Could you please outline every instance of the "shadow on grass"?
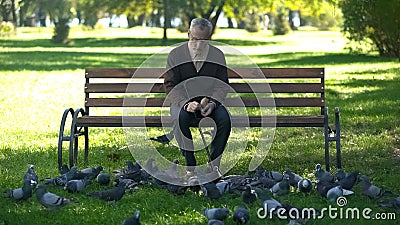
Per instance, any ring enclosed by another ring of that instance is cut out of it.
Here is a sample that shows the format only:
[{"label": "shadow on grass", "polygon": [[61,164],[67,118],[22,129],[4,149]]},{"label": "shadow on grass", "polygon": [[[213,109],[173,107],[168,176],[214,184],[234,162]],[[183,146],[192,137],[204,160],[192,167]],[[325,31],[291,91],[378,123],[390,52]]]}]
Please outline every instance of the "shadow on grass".
[{"label": "shadow on grass", "polygon": [[[400,113],[399,103],[400,95],[399,89],[400,85],[400,71],[397,72],[397,77],[391,80],[363,79],[352,79],[339,83],[329,84],[326,95],[328,107],[332,109],[337,106],[340,107],[342,125],[348,129],[354,129],[355,133],[362,132],[379,133],[383,130],[392,130],[399,126],[400,126],[400,119],[398,116]],[[358,90],[359,89],[363,89],[355,93],[344,93],[340,92],[342,87]],[[359,118],[356,120],[353,118]]]},{"label": "shadow on grass", "polygon": [[[121,68],[134,67],[138,67],[144,61],[149,58],[152,54],[133,53],[119,53],[97,52],[52,51],[48,52],[42,51],[13,51],[11,52],[3,52],[0,56],[0,60],[3,64],[1,69],[4,71],[22,71],[20,70],[44,71],[85,69],[89,67],[117,67]],[[280,54],[262,55],[251,56],[252,59],[266,61],[273,61],[270,63],[260,63],[259,67],[325,67],[331,65],[346,65],[356,63],[392,62],[393,59],[362,55],[356,56],[343,53],[323,53],[314,56],[309,53],[278,53]]]},{"label": "shadow on grass", "polygon": [[0,61],[2,62],[1,71],[20,71],[24,70],[37,71],[45,71],[68,70],[84,69],[91,67],[119,67],[123,68],[134,67],[138,67],[146,59],[152,55],[150,54],[126,53],[122,54],[114,53],[101,53],[79,52],[65,52],[57,51],[53,52],[31,51],[26,52],[5,52],[0,55]]},{"label": "shadow on grass", "polygon": [[263,55],[257,55],[251,56],[251,58],[268,61],[269,60],[273,61],[269,63],[260,63],[259,66],[262,67],[297,67],[314,66],[318,66],[325,67],[329,65],[344,65],[356,63],[365,63],[388,62],[392,62],[396,59],[387,58],[383,58],[378,56],[364,55],[355,55],[344,53],[321,53],[299,52],[295,52],[293,53],[288,52],[284,53],[273,54]]},{"label": "shadow on grass", "polygon": [[[70,40],[74,43],[70,46],[55,44],[48,39],[24,40],[8,40],[0,39],[0,46],[9,48],[16,47],[22,48],[41,47],[51,48],[56,47],[69,47],[73,48],[88,47],[143,47],[164,46],[168,46],[177,44],[188,40],[185,38],[170,38],[166,43],[162,42],[162,38],[76,38]],[[223,43],[228,45],[237,46],[252,46],[275,45],[280,43],[268,41],[268,42],[247,40],[223,39],[215,39],[214,41]]]}]

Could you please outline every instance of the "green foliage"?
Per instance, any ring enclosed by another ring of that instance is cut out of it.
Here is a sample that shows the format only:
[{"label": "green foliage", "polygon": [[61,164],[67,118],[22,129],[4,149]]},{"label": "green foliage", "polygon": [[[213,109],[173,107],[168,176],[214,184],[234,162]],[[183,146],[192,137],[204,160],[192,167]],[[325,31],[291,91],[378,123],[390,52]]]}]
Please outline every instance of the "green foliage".
[{"label": "green foliage", "polygon": [[0,23],[0,36],[7,36],[11,34],[15,31],[15,27],[14,27],[13,23],[9,22],[6,22],[4,21]]},{"label": "green foliage", "polygon": [[312,26],[316,27],[320,30],[329,30],[333,28],[340,27],[342,26],[343,22],[343,16],[341,10],[325,2],[321,8],[320,10],[320,14],[318,15],[302,15],[302,19],[306,21],[306,24]]},{"label": "green foliage", "polygon": [[275,18],[274,17],[274,22],[273,31],[274,35],[283,35],[288,34],[290,30],[290,26],[289,23],[286,18],[286,14],[283,12],[279,12]]},{"label": "green foliage", "polygon": [[260,19],[258,14],[257,11],[251,11],[253,12],[249,12],[246,17],[246,21],[245,30],[247,30],[249,32],[258,32],[260,29]]},{"label": "green foliage", "polygon": [[380,55],[386,55],[400,58],[400,17],[398,16],[400,11],[400,1],[396,0],[345,0],[340,2],[344,17],[344,27],[343,32],[347,35],[350,40],[358,41],[366,39],[370,39],[374,43],[378,50]]}]

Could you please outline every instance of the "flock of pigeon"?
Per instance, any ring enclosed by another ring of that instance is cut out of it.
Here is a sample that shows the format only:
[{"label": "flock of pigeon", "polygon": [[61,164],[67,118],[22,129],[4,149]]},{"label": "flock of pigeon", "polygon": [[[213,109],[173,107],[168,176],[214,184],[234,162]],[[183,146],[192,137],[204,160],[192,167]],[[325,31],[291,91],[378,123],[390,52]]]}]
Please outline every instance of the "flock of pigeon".
[{"label": "flock of pigeon", "polygon": [[[259,200],[262,201],[260,207],[272,216],[277,213],[279,209],[285,209],[284,212],[288,212],[295,207],[301,213],[302,209],[287,204],[283,204],[274,198],[287,195],[292,191],[308,193],[314,190],[333,204],[341,196],[353,194],[351,190],[357,183],[362,182],[363,194],[372,199],[381,200],[377,206],[400,209],[400,197],[396,197],[391,191],[384,190],[372,184],[366,175],[361,175],[358,170],[348,174],[339,168],[335,176],[323,169],[319,163],[315,168],[315,182],[294,173],[288,167],[283,173],[267,170],[261,166],[257,168],[252,176],[238,175],[225,176],[210,182],[205,182],[209,176],[196,168],[196,175],[185,179],[178,176],[177,166],[179,162],[175,160],[167,170],[159,170],[153,159],[149,159],[143,168],[140,163],[133,164],[130,160],[126,163],[126,167],[115,171],[114,187],[108,190],[89,193],[88,196],[106,201],[116,202],[123,198],[127,190],[137,189],[139,185],[152,184],[157,187],[166,189],[176,195],[184,194],[188,189],[211,199],[217,199],[229,193],[241,196],[243,204],[236,207],[233,213],[233,221],[239,224],[247,224],[250,219],[248,208]],[[67,199],[46,190],[47,185],[59,186],[71,193],[82,192],[87,185],[97,182],[101,185],[109,185],[111,181],[111,175],[103,171],[103,166],[79,170],[76,166],[69,168],[64,164],[60,170],[60,176],[42,179],[39,185],[39,179],[34,170],[34,166],[30,165],[23,179],[23,187],[4,191],[5,196],[19,201],[29,199],[35,193],[39,203],[48,209],[57,209],[66,205],[77,202],[73,199]],[[206,208],[200,212],[208,219],[208,225],[219,225],[224,223],[231,213],[228,208]],[[320,214],[319,209],[302,213],[294,217],[289,215],[289,224],[302,224]],[[123,221],[123,225],[135,225],[140,224],[140,211],[136,210],[133,216]],[[178,185],[174,182],[165,182],[168,180],[182,180],[187,185]],[[384,196],[391,196],[385,200],[380,199]],[[211,173],[218,172],[216,167]]]}]

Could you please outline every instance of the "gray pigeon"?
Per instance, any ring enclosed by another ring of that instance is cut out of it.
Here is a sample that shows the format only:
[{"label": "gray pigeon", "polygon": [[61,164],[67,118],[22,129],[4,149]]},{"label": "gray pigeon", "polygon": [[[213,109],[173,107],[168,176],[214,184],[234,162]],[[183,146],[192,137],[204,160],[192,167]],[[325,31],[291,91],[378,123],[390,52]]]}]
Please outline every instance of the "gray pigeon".
[{"label": "gray pigeon", "polygon": [[268,188],[270,188],[278,182],[268,177],[263,176],[263,177],[258,178],[257,180],[250,183],[251,186],[257,186],[261,185],[264,188],[270,189]]},{"label": "gray pigeon", "polygon": [[344,189],[351,190],[353,187],[358,181],[360,173],[358,170],[356,170],[347,176],[338,181],[339,185]]},{"label": "gray pigeon", "polygon": [[111,179],[110,174],[106,173],[100,173],[96,178],[97,182],[101,185],[105,185],[106,186],[110,184]]},{"label": "gray pigeon", "polygon": [[214,182],[210,182],[200,185],[200,187],[203,192],[204,196],[206,196],[212,199],[217,199],[221,197],[222,196],[219,190]]},{"label": "gray pigeon", "polygon": [[237,206],[235,212],[234,210],[233,219],[234,221],[239,224],[245,224],[250,220],[250,216],[249,211],[245,208],[241,206]]},{"label": "gray pigeon", "polygon": [[71,180],[75,179],[75,177],[78,171],[78,168],[75,166],[74,166],[66,173],[58,176],[54,178],[46,178],[42,180],[46,183],[44,184],[50,184],[58,186],[65,186],[69,180]]},{"label": "gray pigeon", "polygon": [[276,198],[276,196],[280,196],[287,195],[289,192],[290,191],[289,176],[288,174],[285,174],[283,180],[274,185],[270,190],[273,194]]},{"label": "gray pigeon", "polygon": [[367,176],[364,175],[360,177],[360,179],[363,183],[362,190],[363,188],[363,193],[367,196],[372,199],[376,199],[381,197],[387,193],[390,194],[390,192],[384,190],[372,184]]},{"label": "gray pigeon", "polygon": [[24,176],[23,180],[26,181],[24,180],[34,181],[30,183],[36,185],[38,184],[38,177],[35,172],[34,169],[34,165],[29,165],[29,167],[27,171]]},{"label": "gray pigeon", "polygon": [[343,189],[340,185],[334,187],[330,189],[329,189],[326,195],[326,196],[330,202],[336,202],[338,197],[354,194],[354,192],[350,190]]},{"label": "gray pigeon", "polygon": [[158,171],[158,167],[153,165],[154,161],[154,158],[149,158],[146,162],[146,164],[144,168],[145,170],[146,171],[151,174],[153,174]]},{"label": "gray pigeon", "polygon": [[335,187],[338,186],[338,183],[326,182],[322,182],[324,181],[317,180],[316,184],[316,188],[317,192],[321,194],[321,195],[326,197],[327,193],[330,189]]},{"label": "gray pigeon", "polygon": [[206,209],[202,210],[201,214],[203,215],[209,220],[215,219],[216,220],[220,220],[222,221],[227,218],[230,212],[231,211],[227,208],[209,208],[211,209]]},{"label": "gray pigeon", "polygon": [[209,219],[207,225],[224,225],[224,222],[220,220],[212,219],[210,221]]},{"label": "gray pigeon", "polygon": [[221,194],[222,196],[222,194],[230,191],[230,183],[226,181],[222,180],[216,183],[216,187],[217,187]]},{"label": "gray pigeon", "polygon": [[83,169],[76,173],[76,176],[75,174],[74,179],[85,179],[83,178],[87,177],[91,180],[95,179],[102,170],[103,172],[103,167],[101,165],[96,168],[87,168]]},{"label": "gray pigeon", "polygon": [[264,199],[262,205],[262,209],[265,211],[265,215],[269,215],[271,217],[270,213],[275,214],[276,214],[278,209],[282,208],[282,204],[278,201],[277,200],[267,196],[262,199]]},{"label": "gray pigeon", "polygon": [[46,186],[42,184],[39,184],[36,191],[36,196],[39,203],[48,209],[56,209],[72,203],[74,203],[76,202],[72,199],[63,198],[57,195],[47,191]]},{"label": "gray pigeon", "polygon": [[114,201],[114,202],[118,201],[124,196],[125,192],[125,188],[121,186],[118,186],[111,189],[105,191],[101,191],[90,193],[89,196],[100,199],[106,201]]},{"label": "gray pigeon", "polygon": [[122,225],[141,225],[140,218],[140,211],[138,210],[136,210],[133,216],[123,221]]},{"label": "gray pigeon", "polygon": [[68,181],[65,187],[65,191],[66,189],[69,193],[73,193],[80,192],[88,185],[92,183],[92,182],[87,176],[86,178],[78,180],[72,180]]},{"label": "gray pigeon", "polygon": [[284,173],[289,175],[289,182],[290,186],[294,187],[295,189],[296,190],[297,190],[299,181],[303,179],[300,175],[297,174],[292,172],[289,168],[286,168]]},{"label": "gray pigeon", "polygon": [[174,159],[173,162],[169,168],[163,171],[170,177],[173,178],[178,178],[178,173],[177,169],[179,162],[177,159]]},{"label": "gray pigeon", "polygon": [[379,202],[378,205],[378,206],[382,207],[386,207],[393,208],[397,210],[400,210],[400,196],[398,197],[397,197],[393,199],[388,200]]},{"label": "gray pigeon", "polygon": [[349,174],[345,172],[344,171],[343,169],[339,168],[338,168],[336,172],[336,179],[339,181],[348,176]]},{"label": "gray pigeon", "polygon": [[338,186],[334,187],[329,190],[328,191],[326,196],[329,202],[333,203],[337,201],[337,198],[343,196],[343,188],[341,186]]},{"label": "gray pigeon", "polygon": [[136,172],[140,171],[141,167],[139,163],[133,164],[133,162],[131,161],[127,161],[126,164],[127,168],[123,168],[112,172],[116,174],[116,176],[118,176],[122,175]]},{"label": "gray pigeon", "polygon": [[25,179],[24,182],[23,187],[15,189],[5,191],[4,196],[7,197],[12,198],[16,200],[26,200],[30,198],[32,195],[33,189],[32,185],[33,186],[37,185],[33,181],[29,179]]},{"label": "gray pigeon", "polygon": [[190,187],[188,186],[184,186],[172,184],[168,184],[167,186],[167,190],[173,194],[178,195],[182,195],[186,193],[186,190]]},{"label": "gray pigeon", "polygon": [[299,191],[305,193],[311,192],[313,188],[313,185],[311,180],[306,178],[304,178],[300,180],[297,185]]},{"label": "gray pigeon", "polygon": [[334,176],[322,168],[321,164],[316,164],[315,171],[315,175],[316,179],[325,182],[333,182],[334,180]]},{"label": "gray pigeon", "polygon": [[279,182],[283,180],[284,176],[282,173],[275,171],[267,171],[265,172],[266,176],[267,177],[276,181]]},{"label": "gray pigeon", "polygon": [[243,202],[247,204],[251,204],[255,202],[257,200],[257,196],[255,192],[256,191],[253,191],[250,185],[246,185],[245,189],[242,193],[242,198]]},{"label": "gray pigeon", "polygon": [[131,179],[125,179],[120,177],[115,179],[115,186],[120,186],[127,190],[133,190],[137,188],[138,184],[137,182]]},{"label": "gray pigeon", "polygon": [[59,168],[60,172],[61,175],[67,173],[69,170],[70,172],[70,170],[67,164],[64,164]]}]

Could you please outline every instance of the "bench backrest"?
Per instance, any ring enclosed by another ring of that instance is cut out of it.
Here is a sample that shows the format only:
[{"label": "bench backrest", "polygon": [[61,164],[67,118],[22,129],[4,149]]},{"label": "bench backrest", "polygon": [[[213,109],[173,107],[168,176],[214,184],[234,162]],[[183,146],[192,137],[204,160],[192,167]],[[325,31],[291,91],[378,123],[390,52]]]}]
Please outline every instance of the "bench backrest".
[{"label": "bench backrest", "polygon": [[[239,107],[244,105],[247,107],[275,107],[277,116],[323,116],[325,104],[324,87],[324,68],[230,68],[228,72],[231,87],[240,95],[240,101],[236,98],[227,98],[225,105],[229,107]],[[163,106],[165,99],[165,91],[163,85],[163,75],[166,68],[88,68],[85,72],[85,110],[88,115],[92,108],[117,107],[159,107]],[[323,126],[322,122],[318,122],[317,126]],[[270,89],[264,89],[267,83]],[[256,98],[253,94],[260,94]],[[273,96],[268,93],[272,91]],[[270,101],[272,97],[274,101]]]}]

